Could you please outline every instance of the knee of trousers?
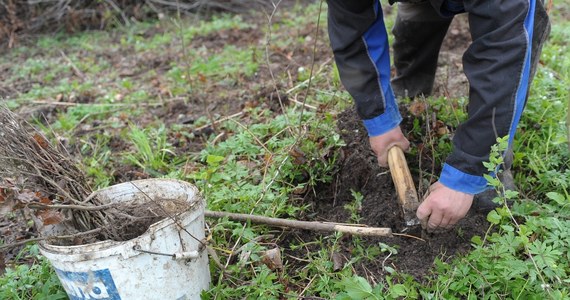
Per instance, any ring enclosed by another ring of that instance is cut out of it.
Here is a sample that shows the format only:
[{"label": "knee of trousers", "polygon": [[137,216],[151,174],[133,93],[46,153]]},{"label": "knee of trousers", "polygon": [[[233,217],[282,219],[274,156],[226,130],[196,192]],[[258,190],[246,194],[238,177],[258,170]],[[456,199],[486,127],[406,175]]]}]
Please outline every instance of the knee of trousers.
[{"label": "knee of trousers", "polygon": [[437,11],[433,7],[429,1],[425,0],[420,2],[398,2],[398,8],[397,21],[414,22],[439,22],[449,20],[449,18],[445,18],[439,15]]}]

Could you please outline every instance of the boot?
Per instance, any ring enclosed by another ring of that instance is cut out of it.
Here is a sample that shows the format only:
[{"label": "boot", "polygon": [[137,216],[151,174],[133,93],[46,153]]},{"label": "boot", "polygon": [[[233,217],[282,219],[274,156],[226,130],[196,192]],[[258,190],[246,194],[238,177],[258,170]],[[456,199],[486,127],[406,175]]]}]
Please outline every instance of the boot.
[{"label": "boot", "polygon": [[[502,206],[502,204],[492,201],[499,195],[495,189],[491,189],[475,195],[473,203],[471,208],[474,212],[486,214],[498,207]],[[513,159],[513,154],[512,150],[508,150],[505,155],[504,162],[504,170],[498,175],[498,179],[500,180],[503,185],[505,190],[511,190],[515,191],[517,190],[515,185],[513,176],[511,172],[511,168]]]}]

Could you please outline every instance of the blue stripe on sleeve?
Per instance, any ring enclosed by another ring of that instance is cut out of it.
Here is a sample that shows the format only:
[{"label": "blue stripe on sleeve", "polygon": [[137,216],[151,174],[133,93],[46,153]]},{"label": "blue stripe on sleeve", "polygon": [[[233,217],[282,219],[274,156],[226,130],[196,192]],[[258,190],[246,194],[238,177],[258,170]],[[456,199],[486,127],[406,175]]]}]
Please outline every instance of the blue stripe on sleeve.
[{"label": "blue stripe on sleeve", "polygon": [[529,0],[529,9],[523,25],[527,35],[527,46],[526,53],[522,75],[518,86],[515,98],[515,104],[513,118],[511,122],[511,127],[509,131],[509,145],[512,145],[513,139],[524,108],[526,96],[527,96],[529,86],[531,63],[531,56],[533,31],[536,0]]},{"label": "blue stripe on sleeve", "polygon": [[374,7],[376,14],[376,20],[368,30],[364,33],[362,38],[367,49],[368,55],[375,66],[378,77],[378,82],[385,110],[382,114],[374,118],[362,121],[368,132],[369,136],[376,136],[384,133],[394,128],[399,125],[402,119],[399,112],[390,82],[390,77],[391,73],[390,66],[389,48],[388,37],[383,18],[382,10],[379,4],[379,1],[375,1]]},{"label": "blue stripe on sleeve", "polygon": [[440,184],[441,183],[447,187],[452,189],[458,191],[469,194],[477,194],[482,192],[488,189],[487,183],[486,179],[482,176],[478,176],[465,173],[445,163],[439,180]]},{"label": "blue stripe on sleeve", "polygon": [[399,110],[393,106],[388,106],[384,113],[372,119],[367,119],[363,120],[364,125],[367,130],[369,136],[377,136],[385,133],[394,128],[398,126],[402,120]]}]

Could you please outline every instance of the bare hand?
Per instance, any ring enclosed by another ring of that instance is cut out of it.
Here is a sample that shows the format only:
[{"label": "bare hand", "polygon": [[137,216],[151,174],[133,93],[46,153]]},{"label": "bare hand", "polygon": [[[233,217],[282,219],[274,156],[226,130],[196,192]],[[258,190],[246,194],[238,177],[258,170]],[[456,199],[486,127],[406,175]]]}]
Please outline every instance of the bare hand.
[{"label": "bare hand", "polygon": [[377,156],[378,162],[380,166],[384,167],[388,166],[387,158],[389,149],[394,146],[398,146],[405,151],[409,149],[410,143],[403,134],[399,126],[381,135],[368,138],[372,149]]},{"label": "bare hand", "polygon": [[439,229],[448,229],[452,227],[461,219],[466,215],[473,202],[473,195],[457,191],[447,187],[439,182],[435,182],[430,188],[430,192],[429,194],[417,209],[416,215],[421,222],[423,227],[430,232]]}]

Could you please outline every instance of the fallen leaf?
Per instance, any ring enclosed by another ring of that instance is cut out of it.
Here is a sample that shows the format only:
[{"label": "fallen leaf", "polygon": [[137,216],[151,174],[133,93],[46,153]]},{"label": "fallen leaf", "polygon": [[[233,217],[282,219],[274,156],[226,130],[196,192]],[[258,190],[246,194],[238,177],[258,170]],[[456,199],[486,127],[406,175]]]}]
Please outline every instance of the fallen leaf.
[{"label": "fallen leaf", "polygon": [[119,115],[119,121],[120,119],[123,123],[124,122],[128,121],[129,117],[129,115],[127,113],[123,112],[122,111]]},{"label": "fallen leaf", "polygon": [[205,77],[202,73],[199,73],[198,76],[199,81],[202,83],[206,83],[207,81],[206,75]]},{"label": "fallen leaf", "polygon": [[441,136],[446,135],[450,133],[449,128],[448,130],[447,126],[445,126],[438,128],[437,131],[438,136]]},{"label": "fallen leaf", "polygon": [[299,165],[305,164],[307,160],[306,157],[305,153],[298,147],[294,146],[289,152],[289,153],[294,159],[294,164]]},{"label": "fallen leaf", "polygon": [[37,198],[38,198],[40,203],[48,205],[52,204],[52,201],[47,197],[43,195],[39,192],[35,192]]},{"label": "fallen leaf", "polygon": [[272,249],[265,251],[265,252],[262,257],[261,260],[264,264],[272,270],[281,270],[283,267],[280,248],[278,247]]},{"label": "fallen leaf", "polygon": [[64,219],[63,215],[59,212],[53,210],[47,209],[45,210],[37,211],[36,216],[38,216],[42,222],[44,226],[46,225],[50,225],[57,224],[61,223]]},{"label": "fallen leaf", "polygon": [[416,100],[411,103],[408,109],[411,114],[417,117],[418,116],[422,115],[426,110],[427,109],[427,105],[425,102]]},{"label": "fallen leaf", "polygon": [[33,138],[36,142],[41,148],[46,149],[49,147],[49,143],[48,142],[43,136],[38,133],[35,133],[33,137]]},{"label": "fallen leaf", "polygon": [[433,122],[433,130],[438,136],[442,136],[450,133],[450,132],[447,126],[444,122],[440,120],[437,120]]},{"label": "fallen leaf", "polygon": [[242,251],[239,256],[239,263],[242,267],[246,265],[246,264],[249,260],[251,256],[252,252],[250,251]]},{"label": "fallen leaf", "polygon": [[338,252],[334,252],[332,256],[333,266],[333,271],[337,272],[343,269],[345,263],[345,259],[343,255]]}]

